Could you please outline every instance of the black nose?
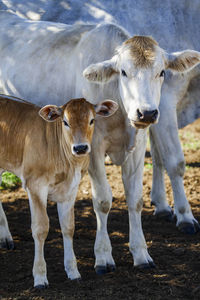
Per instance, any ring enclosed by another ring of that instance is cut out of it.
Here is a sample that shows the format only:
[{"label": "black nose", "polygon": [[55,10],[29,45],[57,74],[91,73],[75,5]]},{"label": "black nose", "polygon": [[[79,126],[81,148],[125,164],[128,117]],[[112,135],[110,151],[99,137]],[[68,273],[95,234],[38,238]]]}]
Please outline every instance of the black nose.
[{"label": "black nose", "polygon": [[143,122],[146,122],[151,123],[155,121],[156,121],[156,120],[158,116],[158,112],[157,108],[156,110],[149,111],[145,111],[141,112],[138,108],[137,113],[138,119]]},{"label": "black nose", "polygon": [[86,153],[88,149],[88,145],[81,144],[83,145],[78,145],[73,147],[74,152],[79,155],[80,154],[85,154]]}]

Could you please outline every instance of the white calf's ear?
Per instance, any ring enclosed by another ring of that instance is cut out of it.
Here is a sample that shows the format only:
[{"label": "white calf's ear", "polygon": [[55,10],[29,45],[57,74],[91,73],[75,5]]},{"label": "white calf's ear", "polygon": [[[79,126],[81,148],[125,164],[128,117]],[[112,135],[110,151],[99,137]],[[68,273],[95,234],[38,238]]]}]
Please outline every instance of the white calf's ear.
[{"label": "white calf's ear", "polygon": [[89,81],[100,83],[103,83],[108,82],[114,79],[118,73],[117,69],[116,68],[116,59],[115,55],[112,59],[95,64],[92,64],[86,68],[83,72],[83,76]]},{"label": "white calf's ear", "polygon": [[44,106],[44,107],[40,109],[39,114],[44,120],[49,122],[53,122],[62,115],[62,108],[55,105],[48,105]]},{"label": "white calf's ear", "polygon": [[115,113],[118,108],[118,104],[115,102],[111,100],[105,100],[103,101],[98,104],[94,106],[96,113],[96,114],[104,117],[108,117]]},{"label": "white calf's ear", "polygon": [[186,72],[190,70],[200,63],[200,52],[192,50],[184,50],[186,51],[177,52],[169,54],[168,53],[167,59],[167,63],[166,68],[173,70],[171,71],[180,72]]}]

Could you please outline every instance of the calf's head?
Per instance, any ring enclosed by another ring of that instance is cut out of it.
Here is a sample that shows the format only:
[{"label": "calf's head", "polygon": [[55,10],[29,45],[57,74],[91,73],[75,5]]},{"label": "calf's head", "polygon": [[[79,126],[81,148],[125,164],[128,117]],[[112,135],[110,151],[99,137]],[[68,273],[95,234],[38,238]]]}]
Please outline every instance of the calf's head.
[{"label": "calf's head", "polygon": [[95,119],[96,115],[103,117],[109,117],[117,110],[118,106],[114,101],[108,100],[103,101],[96,105],[91,104],[83,98],[78,99],[73,99],[68,102],[60,107],[53,105],[47,105],[40,109],[39,114],[44,120],[50,122],[54,122],[59,119],[62,120],[62,130],[65,138],[68,144],[70,144],[72,154],[76,156],[81,156],[85,155],[89,153],[91,149],[92,135],[93,137]]},{"label": "calf's head", "polygon": [[126,41],[119,47],[116,50],[116,54],[109,60],[94,64],[91,65],[84,70],[83,75],[85,77],[90,81],[102,83],[106,83],[115,78],[118,77],[120,95],[125,109],[131,122],[131,125],[137,128],[144,128],[151,124],[156,123],[159,117],[159,111],[158,107],[160,102],[161,88],[164,78],[166,69],[170,69],[175,72],[184,72],[191,69],[200,62],[200,53],[196,51],[188,50],[171,54],[167,54],[157,43],[153,38],[146,36],[135,36]]}]

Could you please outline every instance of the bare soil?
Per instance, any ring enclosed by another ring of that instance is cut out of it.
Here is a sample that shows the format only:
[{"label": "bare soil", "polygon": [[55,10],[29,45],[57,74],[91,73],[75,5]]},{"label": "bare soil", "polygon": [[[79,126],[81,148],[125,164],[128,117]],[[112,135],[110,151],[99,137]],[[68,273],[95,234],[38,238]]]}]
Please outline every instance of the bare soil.
[{"label": "bare soil", "polygon": [[[50,231],[45,246],[45,255],[48,271],[49,289],[37,290],[33,289],[32,267],[34,252],[34,246],[30,228],[30,216],[27,195],[22,188],[14,191],[2,191],[0,196],[2,200],[16,246],[15,250],[6,250],[0,249],[0,299],[109,299],[163,299],[200,299],[200,233],[193,235],[186,235],[179,232],[174,223],[168,223],[153,216],[153,209],[150,205],[150,195],[152,179],[151,157],[146,157],[146,164],[144,178],[144,207],[142,215],[143,229],[150,253],[156,264],[156,268],[148,270],[139,270],[133,267],[133,260],[128,248],[128,216],[120,172],[120,168],[108,163],[106,167],[108,178],[113,191],[113,206],[109,217],[108,228],[113,248],[113,255],[117,268],[115,272],[100,276],[96,275],[94,269],[94,257],[93,248],[95,239],[96,221],[92,206],[90,182],[88,176],[85,176],[81,183],[77,199],[75,212],[76,220],[76,227],[74,239],[74,247],[77,258],[79,270],[82,276],[82,281],[77,283],[67,279],[63,265],[63,249],[62,238],[57,215],[56,206],[53,202],[48,204],[48,212],[50,219]],[[194,147],[187,146],[184,150],[187,167],[184,179],[185,190],[196,218],[200,223],[200,147],[194,145]],[[200,128],[200,119],[180,131],[182,143],[187,144],[188,136],[199,142]],[[172,192],[168,177],[166,175],[166,190],[169,201],[173,207]]]}]

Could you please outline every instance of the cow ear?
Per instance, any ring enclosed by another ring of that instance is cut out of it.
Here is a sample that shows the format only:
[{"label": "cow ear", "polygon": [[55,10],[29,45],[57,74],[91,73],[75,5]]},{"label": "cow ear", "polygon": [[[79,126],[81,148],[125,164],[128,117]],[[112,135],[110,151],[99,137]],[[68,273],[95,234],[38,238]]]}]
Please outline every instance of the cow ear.
[{"label": "cow ear", "polygon": [[118,104],[115,102],[111,100],[105,100],[103,101],[98,104],[94,106],[96,113],[96,114],[104,117],[108,117],[115,113],[118,108]]},{"label": "cow ear", "polygon": [[83,76],[89,81],[90,81],[98,83],[103,83],[108,82],[114,79],[119,72],[118,71],[116,67],[116,58],[115,56],[110,60],[104,61],[96,64],[92,64],[86,68],[83,72]]},{"label": "cow ear", "polygon": [[53,122],[62,115],[62,107],[59,107],[55,105],[48,105],[44,106],[44,107],[40,109],[39,114],[44,120],[49,122]]},{"label": "cow ear", "polygon": [[173,70],[171,71],[180,72],[186,72],[190,70],[200,63],[200,52],[192,50],[185,50],[185,51],[168,54],[167,59],[167,64],[166,68]]}]

